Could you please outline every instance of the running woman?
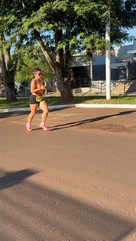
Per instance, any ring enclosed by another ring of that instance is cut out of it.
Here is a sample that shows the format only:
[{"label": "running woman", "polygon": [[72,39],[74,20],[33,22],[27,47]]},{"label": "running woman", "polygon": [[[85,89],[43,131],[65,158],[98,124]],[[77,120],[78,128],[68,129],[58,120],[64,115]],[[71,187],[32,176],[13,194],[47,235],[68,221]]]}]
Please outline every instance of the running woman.
[{"label": "running woman", "polygon": [[48,129],[45,123],[46,120],[48,115],[48,107],[44,99],[43,94],[45,93],[46,85],[41,78],[42,75],[41,70],[42,69],[36,68],[35,68],[33,72],[34,76],[32,80],[31,81],[31,95],[29,100],[30,108],[30,114],[28,116],[26,127],[27,131],[32,131],[31,123],[37,111],[38,105],[42,111],[43,111],[40,125],[38,126],[41,128],[46,131]]}]

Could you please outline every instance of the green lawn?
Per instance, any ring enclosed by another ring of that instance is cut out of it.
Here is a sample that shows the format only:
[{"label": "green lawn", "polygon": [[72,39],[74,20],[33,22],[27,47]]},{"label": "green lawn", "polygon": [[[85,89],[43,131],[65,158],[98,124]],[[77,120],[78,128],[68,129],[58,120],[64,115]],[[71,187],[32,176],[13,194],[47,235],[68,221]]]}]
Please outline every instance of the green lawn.
[{"label": "green lawn", "polygon": [[[110,99],[112,100],[106,100],[105,96],[78,96],[74,97],[74,99],[70,102],[65,102],[60,98],[62,97],[55,97],[51,96],[53,97],[46,97],[46,101],[49,106],[53,105],[68,104],[89,104],[136,104],[136,96],[131,96],[115,97],[115,96]],[[7,98],[0,98],[0,108],[15,108],[28,107],[29,105],[29,98],[17,98],[17,100],[16,102],[8,103],[6,99]]]}]

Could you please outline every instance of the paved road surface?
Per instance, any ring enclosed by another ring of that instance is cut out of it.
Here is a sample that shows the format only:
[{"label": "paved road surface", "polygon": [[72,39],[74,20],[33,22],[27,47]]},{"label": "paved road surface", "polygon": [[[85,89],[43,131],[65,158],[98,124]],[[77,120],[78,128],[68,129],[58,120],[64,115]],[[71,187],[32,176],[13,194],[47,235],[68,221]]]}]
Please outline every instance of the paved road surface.
[{"label": "paved road surface", "polygon": [[37,114],[33,122],[33,132],[27,133],[24,127],[28,113],[12,113],[0,115],[0,134],[1,138],[0,151],[0,218],[0,241],[105,241],[132,241],[136,240],[135,228],[136,224],[136,151],[136,112],[132,110],[96,109],[82,109],[71,108],[50,112],[47,123],[49,127],[49,131],[45,132],[37,127],[40,121],[41,112]]}]

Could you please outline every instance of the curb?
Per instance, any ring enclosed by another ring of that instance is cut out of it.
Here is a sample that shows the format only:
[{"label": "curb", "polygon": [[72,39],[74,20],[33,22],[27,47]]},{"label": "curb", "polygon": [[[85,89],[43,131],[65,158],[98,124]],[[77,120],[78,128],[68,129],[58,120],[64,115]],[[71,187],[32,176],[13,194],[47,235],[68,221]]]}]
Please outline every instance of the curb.
[{"label": "curb", "polygon": [[[131,109],[136,109],[136,105],[134,104],[68,104],[66,105],[59,105],[49,106],[49,110],[54,110],[68,108],[74,107],[81,108],[121,108],[128,109],[126,108]],[[26,107],[22,108],[16,108],[4,109],[0,109],[0,113],[7,113],[21,111],[29,111],[30,109],[29,107]],[[39,107],[38,109],[40,109]]]},{"label": "curb", "polygon": [[136,104],[76,104],[73,106],[77,107],[84,108],[129,108],[136,109]]},{"label": "curb", "polygon": [[[0,113],[8,113],[20,111],[30,111],[30,107],[23,107],[21,108],[14,108],[4,109],[0,109]],[[49,110],[61,109],[66,108],[75,107],[75,105],[69,105],[71,104],[67,105],[58,105],[54,106],[56,105],[52,106],[48,106]],[[37,109],[40,110],[40,108]]]}]

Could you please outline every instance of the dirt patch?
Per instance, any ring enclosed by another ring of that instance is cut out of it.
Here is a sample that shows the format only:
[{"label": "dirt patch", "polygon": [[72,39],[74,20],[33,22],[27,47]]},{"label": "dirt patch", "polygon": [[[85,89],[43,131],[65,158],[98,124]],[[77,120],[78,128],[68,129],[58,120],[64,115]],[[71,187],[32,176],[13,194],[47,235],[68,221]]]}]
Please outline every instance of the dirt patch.
[{"label": "dirt patch", "polygon": [[83,124],[79,126],[76,127],[81,129],[88,130],[99,130],[105,132],[121,133],[133,134],[136,135],[136,126],[124,126],[120,124],[107,124],[109,123],[105,124],[87,123],[88,124]]}]

